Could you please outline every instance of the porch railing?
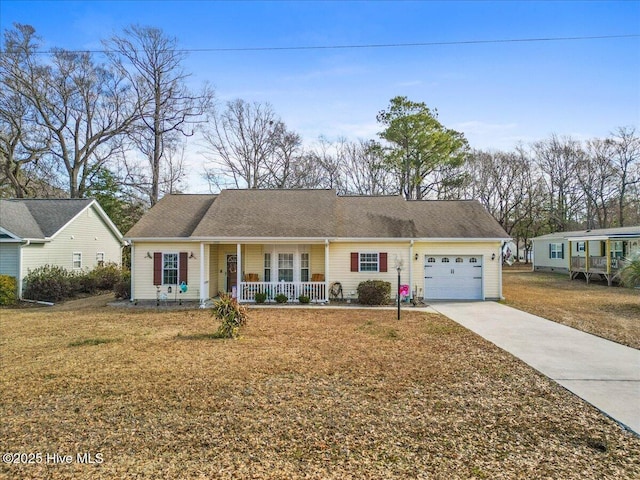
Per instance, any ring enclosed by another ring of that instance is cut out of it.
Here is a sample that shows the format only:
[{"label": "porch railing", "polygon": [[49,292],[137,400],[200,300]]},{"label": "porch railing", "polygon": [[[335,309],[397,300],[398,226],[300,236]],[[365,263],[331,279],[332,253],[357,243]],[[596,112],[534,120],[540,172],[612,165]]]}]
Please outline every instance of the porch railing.
[{"label": "porch railing", "polygon": [[[607,256],[592,256],[588,258],[588,271],[596,273],[607,273]],[[580,271],[582,272],[587,271],[586,264],[587,266],[587,257],[571,257],[571,271]],[[617,258],[611,258],[611,271],[617,271],[620,267],[621,261]]]},{"label": "porch railing", "polygon": [[255,294],[264,292],[267,296],[267,300],[274,300],[277,295],[282,294],[286,295],[289,302],[296,302],[301,295],[308,296],[311,302],[323,302],[327,300],[325,282],[241,282],[238,294],[238,300],[241,302],[250,302],[255,301]]}]

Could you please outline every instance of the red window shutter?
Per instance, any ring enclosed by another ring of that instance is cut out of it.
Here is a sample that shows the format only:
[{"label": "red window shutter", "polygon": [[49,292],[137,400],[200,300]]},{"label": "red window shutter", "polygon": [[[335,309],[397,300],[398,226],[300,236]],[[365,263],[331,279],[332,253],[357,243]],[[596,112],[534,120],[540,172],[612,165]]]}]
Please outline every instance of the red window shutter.
[{"label": "red window shutter", "polygon": [[379,271],[382,272],[387,272],[388,265],[387,258],[387,253],[379,253]]},{"label": "red window shutter", "polygon": [[162,285],[162,252],[154,252],[153,257],[154,264],[153,279],[154,285]]},{"label": "red window shutter", "polygon": [[180,284],[184,281],[188,285],[188,256],[187,252],[180,252],[179,257],[179,274],[178,283]]},{"label": "red window shutter", "polygon": [[356,252],[352,252],[351,255],[351,272],[358,272],[359,270],[359,254]]}]

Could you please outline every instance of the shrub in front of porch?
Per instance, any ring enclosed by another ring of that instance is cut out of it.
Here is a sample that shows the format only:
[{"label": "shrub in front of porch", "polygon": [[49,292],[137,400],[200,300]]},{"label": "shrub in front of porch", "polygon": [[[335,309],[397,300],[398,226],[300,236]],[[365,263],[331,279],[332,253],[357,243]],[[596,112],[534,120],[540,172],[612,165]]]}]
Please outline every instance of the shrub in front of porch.
[{"label": "shrub in front of porch", "polygon": [[391,286],[390,282],[378,280],[367,280],[359,284],[357,288],[358,296],[358,303],[366,305],[384,305],[390,303]]},{"label": "shrub in front of porch", "polygon": [[287,295],[281,293],[277,295],[274,298],[277,303],[282,304],[287,303],[288,299]]}]

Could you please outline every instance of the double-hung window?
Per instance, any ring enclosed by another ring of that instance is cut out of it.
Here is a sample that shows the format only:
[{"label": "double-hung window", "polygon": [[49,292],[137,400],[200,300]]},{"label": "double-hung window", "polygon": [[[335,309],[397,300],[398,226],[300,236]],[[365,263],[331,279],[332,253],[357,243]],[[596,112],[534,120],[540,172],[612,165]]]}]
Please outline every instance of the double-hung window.
[{"label": "double-hung window", "polygon": [[264,256],[264,281],[266,282],[270,282],[271,280],[271,253],[265,253]]},{"label": "double-hung window", "polygon": [[549,246],[549,257],[552,259],[563,259],[564,257],[564,251],[563,244],[561,243],[551,243]]},{"label": "double-hung window", "polygon": [[359,272],[379,272],[379,253],[359,253]]},{"label": "double-hung window", "polygon": [[164,253],[163,256],[162,281],[162,285],[178,285],[178,253]]},{"label": "double-hung window", "polygon": [[104,259],[105,255],[104,252],[97,252],[96,255],[96,265],[100,267],[104,266]]},{"label": "double-hung window", "polygon": [[309,259],[309,253],[301,253],[300,258],[300,281],[304,282],[308,282],[310,278],[309,271],[310,264]]},{"label": "double-hung window", "polygon": [[80,252],[74,252],[72,255],[72,265],[73,269],[81,269],[82,267],[82,253]]},{"label": "double-hung window", "polygon": [[292,282],[294,277],[294,253],[278,253],[278,281]]}]

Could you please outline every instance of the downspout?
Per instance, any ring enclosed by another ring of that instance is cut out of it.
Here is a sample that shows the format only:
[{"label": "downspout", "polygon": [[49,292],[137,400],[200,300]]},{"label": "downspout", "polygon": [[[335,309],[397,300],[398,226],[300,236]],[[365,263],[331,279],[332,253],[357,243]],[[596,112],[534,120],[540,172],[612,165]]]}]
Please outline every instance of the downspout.
[{"label": "downspout", "polygon": [[414,253],[413,255],[414,240],[413,239],[410,241],[409,252],[409,298],[411,302],[413,299],[413,263],[414,259],[413,258]]},{"label": "downspout", "polygon": [[208,295],[205,296],[205,253],[204,242],[200,242],[200,287],[199,285],[200,290],[200,295],[199,293],[200,301],[200,308],[204,308]]},{"label": "downspout", "polygon": [[135,266],[135,254],[134,243],[132,240],[130,243],[130,278],[131,282],[130,289],[130,301],[135,303],[135,294],[134,290],[135,280],[134,270]]},{"label": "downspout", "polygon": [[[504,300],[503,291],[503,260],[504,246],[509,242],[505,241],[501,243],[500,248],[499,257],[498,255],[499,263],[499,296],[500,300]],[[484,273],[483,275],[483,300],[486,299],[486,295],[484,293]]]}]

